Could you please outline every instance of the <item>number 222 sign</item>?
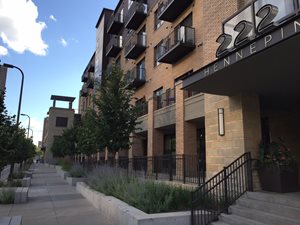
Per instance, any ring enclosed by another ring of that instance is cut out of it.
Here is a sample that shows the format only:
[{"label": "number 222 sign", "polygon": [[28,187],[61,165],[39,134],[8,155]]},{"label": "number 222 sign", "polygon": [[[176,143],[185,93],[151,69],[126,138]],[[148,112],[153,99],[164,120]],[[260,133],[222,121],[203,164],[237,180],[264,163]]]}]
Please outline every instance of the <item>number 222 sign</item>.
[{"label": "number 222 sign", "polygon": [[[252,17],[250,21],[246,20],[242,20],[235,25],[233,29],[236,34],[234,39],[232,35],[225,33],[221,34],[217,39],[217,41],[220,45],[217,50],[216,54],[217,58],[219,58],[227,54],[246,43],[250,41],[254,38],[264,33],[277,25],[274,20],[277,16],[279,12],[279,7],[271,4],[267,4],[258,9],[257,11]],[[259,21],[257,25],[255,25],[256,21]],[[253,8],[250,10],[254,12]],[[251,7],[254,7],[253,3]],[[237,15],[238,17],[241,13]]]}]

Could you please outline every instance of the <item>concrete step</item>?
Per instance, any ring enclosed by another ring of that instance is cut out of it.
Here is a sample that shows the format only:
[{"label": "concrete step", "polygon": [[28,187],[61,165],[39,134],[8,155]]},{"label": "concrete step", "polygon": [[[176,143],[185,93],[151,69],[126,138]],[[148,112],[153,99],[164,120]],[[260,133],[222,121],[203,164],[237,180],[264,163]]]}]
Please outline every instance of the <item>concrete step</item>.
[{"label": "concrete step", "polygon": [[245,207],[246,208],[255,209],[263,212],[275,214],[284,217],[292,218],[293,219],[300,220],[300,208],[297,208],[285,205],[272,203],[264,201],[257,200],[246,198],[241,198],[236,201],[237,206]]},{"label": "concrete step", "polygon": [[226,223],[230,225],[266,225],[266,224],[249,219],[235,215],[221,214],[219,218],[220,220],[220,222]]},{"label": "concrete step", "polygon": [[252,220],[254,220],[261,223],[271,225],[300,225],[300,221],[286,217],[284,217],[274,214],[268,213],[261,211],[253,209],[242,207],[236,205],[230,207],[229,210],[232,214],[245,218]]},{"label": "concrete step", "polygon": [[271,203],[275,204],[279,204],[296,208],[300,208],[300,192],[294,193],[278,194],[280,193],[253,192],[247,192],[245,196],[244,197],[255,200],[268,202]]}]

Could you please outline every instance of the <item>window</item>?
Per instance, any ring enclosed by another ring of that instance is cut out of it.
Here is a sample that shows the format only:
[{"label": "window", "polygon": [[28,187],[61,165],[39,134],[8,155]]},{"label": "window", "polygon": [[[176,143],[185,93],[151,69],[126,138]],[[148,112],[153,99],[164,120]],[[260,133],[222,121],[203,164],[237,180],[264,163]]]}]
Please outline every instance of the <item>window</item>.
[{"label": "window", "polygon": [[56,117],[56,127],[67,127],[68,122],[68,118],[66,117]]},{"label": "window", "polygon": [[154,47],[154,67],[158,66],[159,64],[160,66],[160,62],[158,62],[158,59],[161,58],[159,57],[163,55],[163,45],[162,47],[163,42],[162,40],[159,44]]},{"label": "window", "polygon": [[163,94],[163,89],[162,87],[160,88],[155,91],[154,92],[155,108],[155,110],[162,108],[163,104],[162,96]]},{"label": "window", "polygon": [[123,8],[120,12],[120,22],[123,23],[124,21],[124,10]]},{"label": "window", "polygon": [[137,79],[140,80],[145,80],[145,58],[141,60],[137,65]]},{"label": "window", "polygon": [[161,27],[164,21],[158,19],[158,10],[156,10],[154,14],[154,21],[155,19],[154,24],[154,29],[156,30]]},{"label": "window", "polygon": [[132,4],[133,4],[133,0],[128,0],[128,8],[129,10]]}]

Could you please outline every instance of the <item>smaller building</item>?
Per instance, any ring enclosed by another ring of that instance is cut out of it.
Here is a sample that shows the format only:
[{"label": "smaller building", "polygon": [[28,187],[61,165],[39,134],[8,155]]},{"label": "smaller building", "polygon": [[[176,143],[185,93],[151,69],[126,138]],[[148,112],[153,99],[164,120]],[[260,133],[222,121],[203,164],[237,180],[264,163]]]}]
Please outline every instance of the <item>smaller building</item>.
[{"label": "smaller building", "polygon": [[[73,102],[76,98],[72,97],[52,95],[50,100],[53,100],[53,106],[49,108],[48,117],[47,116],[44,120],[43,139],[43,149],[45,149],[45,161],[48,163],[52,163],[56,161],[53,157],[51,150],[51,147],[53,143],[54,139],[55,136],[59,136],[62,135],[63,131],[66,129],[71,128],[74,124],[75,115],[75,111],[72,106]],[[56,102],[58,101],[62,101],[70,103],[68,108],[64,108],[56,107]]]},{"label": "smaller building", "polygon": [[0,91],[3,91],[5,88],[6,84],[7,68],[0,65]]}]

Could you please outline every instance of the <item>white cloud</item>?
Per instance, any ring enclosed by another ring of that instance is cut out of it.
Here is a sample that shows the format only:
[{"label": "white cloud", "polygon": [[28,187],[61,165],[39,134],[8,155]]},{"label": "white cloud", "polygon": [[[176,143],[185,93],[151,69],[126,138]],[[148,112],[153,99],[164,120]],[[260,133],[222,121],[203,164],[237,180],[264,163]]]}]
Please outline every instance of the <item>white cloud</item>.
[{"label": "white cloud", "polygon": [[8,52],[7,48],[4,47],[0,45],[0,56],[4,56],[8,54]]},{"label": "white cloud", "polygon": [[63,47],[67,47],[68,43],[63,37],[62,39],[61,37],[60,42]]},{"label": "white cloud", "polygon": [[0,36],[2,40],[7,46],[9,48],[19,53],[23,53],[27,50],[37,55],[46,55],[48,46],[43,40],[41,35],[43,30],[46,28],[46,24],[43,22],[37,21],[38,15],[38,9],[36,5],[30,0],[0,0]]},{"label": "white cloud", "polygon": [[55,22],[57,21],[57,20],[54,15],[50,15],[49,17],[50,19],[51,20]]}]

